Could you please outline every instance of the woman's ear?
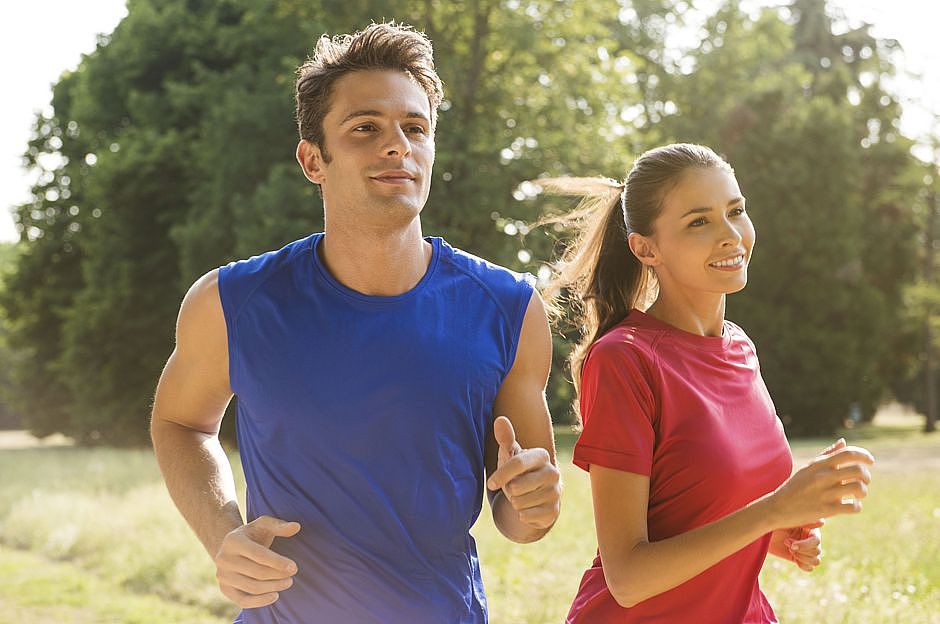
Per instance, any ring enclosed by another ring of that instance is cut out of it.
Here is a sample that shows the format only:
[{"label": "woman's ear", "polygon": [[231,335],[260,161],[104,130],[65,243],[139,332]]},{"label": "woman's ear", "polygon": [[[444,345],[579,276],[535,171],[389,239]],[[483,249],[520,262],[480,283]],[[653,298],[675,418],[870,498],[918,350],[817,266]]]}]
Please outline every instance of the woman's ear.
[{"label": "woman's ear", "polygon": [[628,242],[630,250],[633,254],[642,264],[652,267],[659,264],[658,251],[654,242],[648,237],[635,233],[631,233],[628,237]]}]

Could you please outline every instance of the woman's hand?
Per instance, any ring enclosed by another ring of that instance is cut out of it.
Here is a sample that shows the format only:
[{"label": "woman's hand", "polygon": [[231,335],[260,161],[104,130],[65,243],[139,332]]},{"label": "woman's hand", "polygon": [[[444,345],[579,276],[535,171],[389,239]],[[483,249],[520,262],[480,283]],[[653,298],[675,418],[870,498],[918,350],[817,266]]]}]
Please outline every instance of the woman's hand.
[{"label": "woman's hand", "polygon": [[868,467],[874,464],[874,459],[869,451],[861,447],[847,446],[842,439],[823,451],[806,466],[793,475],[765,500],[769,506],[773,524],[777,527],[799,527],[815,524],[820,519],[835,515],[860,512],[862,508],[861,499],[867,496],[871,475]]},{"label": "woman's hand", "polygon": [[821,546],[821,533],[820,529],[824,522],[820,521],[814,524],[798,527],[776,530],[772,534],[769,552],[784,559],[791,561],[804,571],[810,572],[820,564],[822,551]]}]

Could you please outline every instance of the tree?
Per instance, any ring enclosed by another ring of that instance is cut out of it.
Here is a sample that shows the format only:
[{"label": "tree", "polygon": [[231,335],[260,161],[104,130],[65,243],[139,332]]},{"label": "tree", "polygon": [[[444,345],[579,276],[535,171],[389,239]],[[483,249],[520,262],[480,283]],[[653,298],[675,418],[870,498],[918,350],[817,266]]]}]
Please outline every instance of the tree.
[{"label": "tree", "polygon": [[930,433],[935,431],[940,408],[940,332],[940,282],[937,278],[940,255],[936,253],[940,245],[940,163],[935,159],[940,153],[938,139],[934,138],[930,147],[935,160],[923,164],[923,185],[918,204],[921,228],[921,269],[917,279],[906,287],[904,299],[910,330],[907,335],[911,345],[906,376],[901,378],[899,385],[899,394],[917,407],[925,416],[924,432]]},{"label": "tree", "polygon": [[735,2],[727,2],[706,22],[706,38],[691,58],[692,72],[664,82],[662,98],[674,102],[676,113],[662,120],[675,138],[708,143],[727,156],[734,166],[759,234],[748,289],[729,298],[729,314],[752,332],[760,349],[764,376],[791,434],[828,434],[841,425],[854,406],[868,418],[887,394],[909,349],[904,349],[901,291],[914,271],[914,219],[909,200],[914,193],[909,141],[896,132],[901,107],[882,87],[882,77],[893,71],[889,59],[896,43],[875,40],[865,26],[837,35],[824,1],[799,0],[786,9],[765,9],[755,20],[742,12]]},{"label": "tree", "polygon": [[[871,38],[864,27],[836,36],[824,2],[801,0],[788,9],[765,10],[754,20],[729,1],[710,17],[699,49],[678,51],[670,42],[691,8],[679,0],[457,0],[363,0],[129,0],[128,15],[73,72],[63,75],[53,90],[53,114],[40,116],[25,159],[39,174],[32,200],[16,210],[22,241],[0,302],[8,317],[8,346],[18,361],[11,378],[11,403],[35,433],[65,432],[84,443],[143,444],[153,385],[170,350],[177,304],[194,278],[223,263],[274,248],[322,227],[320,199],[294,163],[293,73],[321,33],[349,32],[367,25],[362,16],[401,18],[430,34],[446,90],[436,138],[437,159],[429,204],[422,215],[425,231],[496,262],[542,275],[560,246],[561,232],[529,231],[543,211],[571,208],[569,202],[537,196],[539,176],[602,174],[622,178],[636,153],[671,140],[709,143],[732,158],[761,234],[750,293],[732,299],[731,310],[758,338],[769,385],[795,431],[823,432],[839,424],[853,401],[870,410],[913,357],[911,326],[894,303],[918,266],[911,244],[918,232],[909,199],[919,186],[906,151],[910,144],[894,130],[901,106],[882,86],[891,45]],[[550,397],[552,412],[563,420],[573,395],[563,364],[576,327],[558,337]],[[806,364],[806,344],[818,349],[821,356]]]},{"label": "tree", "polygon": [[[8,321],[0,308],[0,429],[19,429],[22,425],[22,419],[13,409],[10,404],[9,398],[12,392],[12,374],[17,365],[15,354],[7,345],[7,336],[9,332]],[[4,281],[8,272],[15,261],[16,247],[12,244],[0,243],[0,293],[2,293]]]},{"label": "tree", "polygon": [[[13,215],[21,234],[17,257],[0,296],[0,301],[8,319],[8,347],[16,364],[10,372],[10,392],[7,398],[13,410],[21,415],[25,424],[33,434],[42,437],[58,432],[70,432],[72,397],[59,368],[64,317],[82,284],[80,263],[82,255],[77,217],[81,198],[81,179],[85,172],[81,142],[64,140],[77,137],[77,126],[58,123],[57,118],[39,114],[25,159],[28,165],[39,172],[31,201],[18,207]],[[66,76],[60,83],[59,95],[66,94],[71,83]]]},{"label": "tree", "polygon": [[[25,247],[4,299],[12,321],[11,343],[25,359],[16,379],[17,401],[31,428],[40,435],[60,430],[85,443],[141,443],[147,440],[147,418],[154,382],[172,346],[173,318],[183,291],[196,275],[233,257],[239,238],[233,235],[231,213],[217,214],[210,227],[199,229],[200,215],[218,213],[220,204],[238,210],[251,202],[251,194],[270,195],[264,184],[271,170],[276,181],[284,177],[270,157],[273,147],[261,152],[273,122],[283,137],[291,137],[289,75],[316,24],[305,23],[306,32],[285,10],[287,4],[271,1],[217,2],[130,0],[128,16],[73,73],[65,75],[54,88],[52,118],[40,118],[27,160],[33,167],[46,167],[34,192],[35,200],[17,211]],[[266,245],[285,242],[284,228],[268,228]],[[251,90],[286,93],[252,98]],[[295,222],[292,235],[308,229]],[[277,115],[263,108],[273,102]]]},{"label": "tree", "polygon": [[[173,318],[184,289],[200,274],[227,261],[277,247],[323,226],[316,193],[295,168],[292,90],[293,72],[321,32],[346,32],[365,25],[357,8],[348,3],[283,0],[130,0],[127,17],[74,72],[63,76],[54,89],[52,117],[40,117],[28,157],[31,166],[45,169],[31,203],[17,210],[24,246],[3,302],[12,320],[11,343],[25,359],[14,385],[30,426],[39,433],[66,432],[84,443],[138,444],[147,440],[146,419],[154,383],[172,345]],[[537,267],[519,257],[517,244],[495,225],[493,214],[527,206],[512,197],[520,180],[561,166],[596,169],[611,161],[618,137],[603,137],[610,113],[603,103],[624,89],[624,71],[594,72],[593,61],[607,34],[596,18],[617,6],[541,0],[521,7],[482,0],[467,3],[367,2],[370,15],[396,14],[427,30],[437,43],[440,71],[449,90],[441,116],[436,174],[425,227],[476,253],[520,268]]]},{"label": "tree", "polygon": [[924,348],[925,354],[924,370],[926,401],[925,410],[926,418],[924,430],[928,433],[935,431],[940,407],[940,390],[937,379],[938,355],[940,348],[940,287],[935,279],[937,272],[937,249],[940,238],[940,195],[937,180],[940,175],[940,166],[934,161],[930,177],[926,178],[931,183],[926,204],[927,214],[925,228],[925,245],[923,279],[924,285],[930,289],[926,309]]}]

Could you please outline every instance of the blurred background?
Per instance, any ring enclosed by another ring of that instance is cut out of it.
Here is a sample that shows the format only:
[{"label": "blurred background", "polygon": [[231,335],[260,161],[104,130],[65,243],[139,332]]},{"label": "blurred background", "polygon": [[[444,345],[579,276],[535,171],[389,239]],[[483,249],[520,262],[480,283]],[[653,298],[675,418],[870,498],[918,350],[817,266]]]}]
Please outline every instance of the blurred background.
[{"label": "blurred background", "polygon": [[[902,44],[824,0],[772,3],[745,2],[504,0],[368,2],[263,0],[130,0],[123,18],[119,2],[106,17],[121,20],[53,84],[51,102],[37,101],[29,142],[5,147],[19,152],[27,176],[1,253],[0,420],[44,435],[60,432],[84,443],[145,444],[153,385],[171,348],[175,316],[183,293],[199,274],[234,259],[273,249],[323,227],[319,198],[294,163],[293,72],[320,34],[353,31],[373,19],[399,18],[431,36],[447,94],[440,117],[432,194],[423,216],[425,232],[494,261],[545,277],[565,232],[528,230],[545,211],[571,209],[571,201],[543,198],[531,180],[551,174],[624,176],[635,155],[670,141],[703,142],[724,155],[736,170],[759,236],[747,290],[729,298],[728,316],[746,328],[759,346],[765,379],[791,435],[830,433],[847,421],[868,421],[887,399],[915,406],[931,429],[937,412],[938,303],[940,71],[926,82],[911,74]],[[573,390],[564,367],[572,330],[558,337],[550,397],[556,423],[570,422]],[[928,35],[909,27],[915,42]]]},{"label": "blurred background", "polygon": [[[573,202],[540,194],[538,177],[568,175],[624,176],[634,157],[651,147],[674,141],[707,143],[733,164],[759,236],[746,291],[729,297],[728,317],[743,326],[759,347],[764,378],[798,451],[839,433],[871,437],[873,418],[882,412],[906,441],[891,452],[937,474],[939,446],[917,432],[935,429],[940,374],[940,54],[935,31],[940,12],[928,2],[609,0],[127,0],[72,3],[46,0],[1,9],[7,86],[3,112],[0,224],[0,429],[28,431],[46,442],[8,435],[0,453],[0,545],[10,563],[35,551],[101,571],[115,563],[100,553],[124,524],[87,534],[96,510],[117,505],[178,530],[178,557],[157,553],[109,581],[132,591],[164,587],[163,593],[225,615],[203,555],[167,502],[147,451],[149,411],[156,380],[172,348],[175,317],[184,291],[200,274],[229,261],[267,251],[322,228],[321,202],[294,162],[293,76],[320,34],[356,31],[372,20],[399,19],[430,35],[446,94],[437,130],[437,156],[430,200],[423,214],[424,231],[496,262],[546,278],[567,233],[530,227],[543,214],[573,208]],[[555,364],[548,395],[565,454],[573,391],[564,362],[577,327],[555,335]],[[935,559],[922,583],[892,579],[885,604],[896,604],[940,579]],[[593,550],[588,498],[583,518],[572,532],[583,536],[575,569]],[[937,529],[940,507],[935,494],[924,503],[926,524],[908,534]],[[51,483],[80,483],[99,493],[60,499]],[[570,600],[580,574],[569,567],[557,611]],[[45,528],[40,518],[82,517],[89,523]],[[137,621],[154,606],[103,621]],[[872,621],[922,621],[884,611]],[[543,621],[540,616],[503,614],[501,621]],[[193,599],[189,560],[202,593]],[[0,593],[0,606],[16,607],[14,599]],[[180,614],[161,621],[204,621]],[[515,579],[512,561],[499,573]],[[29,562],[12,564],[17,579]],[[159,513],[142,501],[160,499]],[[21,621],[44,621],[34,612]]]}]

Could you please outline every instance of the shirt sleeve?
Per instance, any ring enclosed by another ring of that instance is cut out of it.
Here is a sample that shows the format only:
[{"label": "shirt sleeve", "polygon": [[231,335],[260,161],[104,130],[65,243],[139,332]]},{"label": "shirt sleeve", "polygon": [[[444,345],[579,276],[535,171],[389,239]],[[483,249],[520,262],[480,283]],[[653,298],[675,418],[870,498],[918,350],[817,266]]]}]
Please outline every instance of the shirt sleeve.
[{"label": "shirt sleeve", "polygon": [[597,343],[592,349],[582,367],[580,402],[582,430],[574,449],[573,463],[588,472],[591,464],[650,477],[655,439],[654,421],[655,403],[642,354],[632,345],[612,341]]}]

